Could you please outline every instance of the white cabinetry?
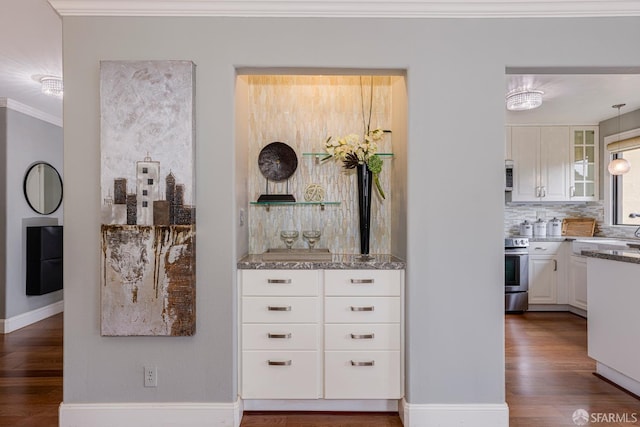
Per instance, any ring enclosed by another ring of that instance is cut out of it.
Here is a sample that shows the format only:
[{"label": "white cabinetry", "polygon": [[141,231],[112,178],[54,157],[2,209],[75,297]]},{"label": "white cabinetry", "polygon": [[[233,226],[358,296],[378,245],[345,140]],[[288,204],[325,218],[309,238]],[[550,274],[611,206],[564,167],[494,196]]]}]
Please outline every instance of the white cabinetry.
[{"label": "white cabinetry", "polygon": [[569,280],[569,303],[570,305],[586,311],[587,309],[587,257],[573,255],[570,257]]},{"label": "white cabinetry", "polygon": [[240,277],[241,293],[240,394],[243,399],[400,399],[403,395],[403,270],[241,270]]},{"label": "white cabinetry", "polygon": [[593,201],[598,199],[598,170],[599,166],[598,133],[598,126],[571,127],[571,175],[570,196],[572,201]]},{"label": "white cabinetry", "polygon": [[529,249],[529,304],[558,304],[558,280],[563,278],[562,271],[562,267],[560,262],[562,259],[561,242],[531,242]]},{"label": "white cabinetry", "polygon": [[512,201],[564,201],[570,199],[570,130],[568,126],[545,126],[541,127],[529,126],[513,126],[511,130],[511,154],[514,161],[514,188],[512,194]]},{"label": "white cabinetry", "polygon": [[322,313],[322,301],[320,295],[320,272],[313,270],[243,270],[242,275],[241,318],[242,325],[241,352],[241,381],[242,397],[246,399],[313,399],[321,397],[322,393],[321,333],[320,324]]}]

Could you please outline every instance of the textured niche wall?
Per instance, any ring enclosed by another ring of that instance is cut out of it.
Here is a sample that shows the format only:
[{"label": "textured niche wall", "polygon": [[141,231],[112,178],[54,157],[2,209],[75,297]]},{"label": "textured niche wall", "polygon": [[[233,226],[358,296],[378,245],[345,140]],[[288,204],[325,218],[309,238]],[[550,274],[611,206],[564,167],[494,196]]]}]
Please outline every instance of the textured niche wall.
[{"label": "textured niche wall", "polygon": [[[302,237],[302,230],[317,229],[322,231],[321,241],[315,247],[329,248],[332,253],[359,253],[357,190],[354,171],[345,171],[340,163],[331,159],[318,163],[312,153],[324,153],[324,143],[328,136],[339,136],[364,133],[364,122],[368,121],[370,104],[372,105],[370,127],[391,130],[392,94],[390,76],[256,76],[248,76],[248,157],[249,167],[248,188],[249,200],[255,202],[266,190],[266,179],[262,176],[257,163],[260,150],[269,143],[279,141],[291,145],[298,157],[298,168],[288,183],[288,192],[294,195],[297,201],[304,201],[304,188],[313,183],[321,185],[325,190],[325,202],[340,202],[340,205],[326,205],[324,211],[318,206],[271,206],[268,212],[264,206],[250,205],[249,210],[249,253],[261,253],[270,248],[285,247],[279,235],[282,229],[297,229],[301,234],[293,248],[308,248]],[[390,180],[393,158],[385,158],[380,180],[387,197],[383,201],[373,189],[371,244],[371,253],[390,253],[391,199],[393,195]],[[392,153],[392,133],[388,133],[379,145],[379,152]],[[286,193],[286,183],[269,184],[269,193]]]}]

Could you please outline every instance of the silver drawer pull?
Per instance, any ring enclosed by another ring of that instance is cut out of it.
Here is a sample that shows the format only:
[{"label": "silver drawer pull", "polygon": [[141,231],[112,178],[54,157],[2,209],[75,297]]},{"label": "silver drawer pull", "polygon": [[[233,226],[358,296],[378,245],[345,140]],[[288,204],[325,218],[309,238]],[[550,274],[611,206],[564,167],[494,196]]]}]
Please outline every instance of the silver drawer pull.
[{"label": "silver drawer pull", "polygon": [[360,307],[354,306],[350,306],[350,310],[353,311],[374,311],[374,306],[358,306]]},{"label": "silver drawer pull", "polygon": [[268,365],[271,366],[289,366],[292,364],[292,360],[280,361],[278,361],[268,360]]},{"label": "silver drawer pull", "polygon": [[352,360],[350,361],[351,365],[352,366],[374,366],[375,362],[374,360],[370,361],[358,362]]},{"label": "silver drawer pull", "polygon": [[268,311],[291,311],[291,306],[268,306]]},{"label": "silver drawer pull", "polygon": [[268,338],[275,339],[290,339],[292,336],[292,334],[290,333],[268,333]]},{"label": "silver drawer pull", "polygon": [[354,333],[350,334],[352,339],[373,339],[374,337],[374,333],[368,334],[352,334]]},{"label": "silver drawer pull", "polygon": [[270,284],[291,284],[291,279],[269,279],[266,281]]},{"label": "silver drawer pull", "polygon": [[374,283],[374,279],[350,279],[350,283],[353,284],[372,284]]}]

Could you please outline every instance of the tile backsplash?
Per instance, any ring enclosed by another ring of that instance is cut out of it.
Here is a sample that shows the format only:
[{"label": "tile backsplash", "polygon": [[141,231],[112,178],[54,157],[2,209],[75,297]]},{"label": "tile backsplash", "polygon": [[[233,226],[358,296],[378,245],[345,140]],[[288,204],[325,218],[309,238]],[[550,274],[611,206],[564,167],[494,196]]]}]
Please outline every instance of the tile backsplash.
[{"label": "tile backsplash", "polygon": [[[325,191],[325,201],[339,202],[339,205],[326,205],[324,211],[318,206],[270,206],[269,211],[263,206],[249,205],[249,253],[261,253],[270,248],[283,248],[284,244],[280,237],[280,230],[293,229],[300,231],[293,248],[308,248],[302,236],[302,230],[319,229],[322,235],[316,247],[327,248],[333,253],[359,253],[359,239],[357,186],[354,171],[345,172],[340,163],[331,160],[319,162],[310,153],[324,153],[324,142],[329,135],[363,134],[363,100],[365,116],[368,120],[371,76],[363,76],[361,85],[360,76],[249,76],[248,93],[249,118],[248,125],[248,189],[249,199],[253,201],[266,192],[267,184],[258,167],[257,160],[262,148],[273,141],[284,142],[293,148],[298,158],[298,168],[288,182],[269,183],[269,193],[292,193],[298,201],[304,201],[305,188],[310,184],[319,184]],[[387,194],[387,200],[380,199],[374,191],[371,215],[370,253],[390,253],[391,205],[389,198],[394,190],[389,187],[393,158],[385,158],[380,176],[381,183]],[[392,104],[391,78],[387,76],[374,76],[373,81],[371,128],[390,129]],[[391,134],[386,134],[379,147],[379,152],[392,152]]]},{"label": "tile backsplash", "polygon": [[519,225],[525,220],[532,222],[536,221],[539,216],[544,220],[549,221],[555,217],[559,219],[587,217],[596,219],[596,223],[594,236],[604,237],[627,238],[635,238],[634,233],[637,227],[633,226],[620,226],[612,227],[604,224],[604,201],[599,201],[573,204],[561,203],[554,204],[544,203],[506,203],[504,214],[504,235],[507,236],[519,234]]}]

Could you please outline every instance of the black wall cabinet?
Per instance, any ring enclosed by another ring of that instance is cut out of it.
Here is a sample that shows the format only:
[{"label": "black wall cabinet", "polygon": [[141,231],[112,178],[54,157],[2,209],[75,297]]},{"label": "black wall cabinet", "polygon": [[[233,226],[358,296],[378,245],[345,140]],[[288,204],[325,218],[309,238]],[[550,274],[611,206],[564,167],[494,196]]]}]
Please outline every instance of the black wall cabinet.
[{"label": "black wall cabinet", "polygon": [[39,226],[37,227],[27,227],[27,248],[26,295],[40,295],[63,289],[63,226]]}]

